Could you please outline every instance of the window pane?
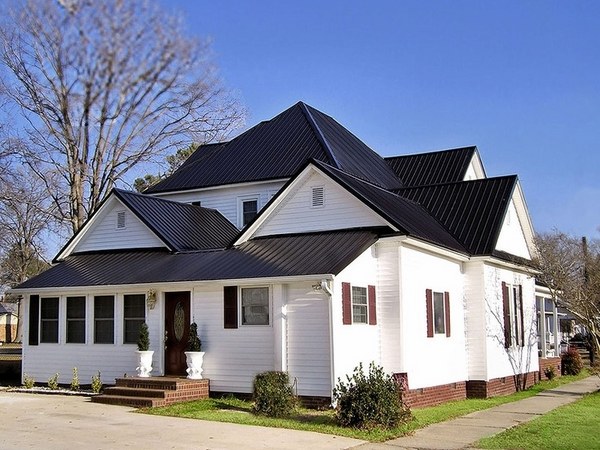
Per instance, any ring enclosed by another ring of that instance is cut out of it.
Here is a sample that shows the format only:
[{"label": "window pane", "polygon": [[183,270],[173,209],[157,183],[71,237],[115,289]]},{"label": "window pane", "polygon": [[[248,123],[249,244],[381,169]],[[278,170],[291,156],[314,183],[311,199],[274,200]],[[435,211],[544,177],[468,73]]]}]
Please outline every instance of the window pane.
[{"label": "window pane", "polygon": [[269,325],[269,293],[268,288],[264,287],[259,288],[242,288],[242,325]]},{"label": "window pane", "polygon": [[58,322],[59,298],[41,298],[40,320],[41,324],[40,342],[45,343],[58,343]]},{"label": "window pane", "polygon": [[67,297],[67,330],[66,343],[85,343],[85,317],[86,297]]},{"label": "window pane", "polygon": [[102,344],[114,344],[114,296],[96,296],[94,299],[94,316],[95,320],[94,327],[94,342]]},{"label": "window pane", "polygon": [[133,295],[124,295],[124,343],[136,344],[139,336],[139,331],[141,324],[145,322],[145,294],[137,294]]},{"label": "window pane", "polygon": [[247,201],[243,201],[242,204],[243,222],[243,226],[247,225],[257,214],[257,200],[249,200]]},{"label": "window pane", "polygon": [[367,289],[363,287],[352,286],[352,303],[353,319],[353,323],[367,323]]},{"label": "window pane", "polygon": [[444,300],[443,293],[434,292],[434,325],[435,333],[441,334],[445,334],[445,323],[444,304]]}]

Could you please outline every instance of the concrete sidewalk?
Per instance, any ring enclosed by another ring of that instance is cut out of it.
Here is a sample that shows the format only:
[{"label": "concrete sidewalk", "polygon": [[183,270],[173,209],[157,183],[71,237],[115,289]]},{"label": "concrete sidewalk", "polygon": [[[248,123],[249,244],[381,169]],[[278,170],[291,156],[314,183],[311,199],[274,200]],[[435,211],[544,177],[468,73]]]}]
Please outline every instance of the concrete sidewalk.
[{"label": "concrete sidewalk", "polygon": [[439,449],[447,450],[468,448],[480,439],[499,433],[508,428],[527,422],[560,406],[576,401],[585,394],[600,391],[600,377],[592,376],[579,381],[563,385],[555,389],[545,391],[533,397],[469,414],[456,419],[432,425],[416,431],[414,435],[398,438],[379,444],[368,443],[356,446],[356,450]]}]

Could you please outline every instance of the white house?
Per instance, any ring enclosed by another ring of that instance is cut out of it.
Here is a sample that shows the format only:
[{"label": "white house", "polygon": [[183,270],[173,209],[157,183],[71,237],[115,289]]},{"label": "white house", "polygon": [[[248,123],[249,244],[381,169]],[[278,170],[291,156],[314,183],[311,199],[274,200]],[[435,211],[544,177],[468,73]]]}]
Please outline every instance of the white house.
[{"label": "white house", "polygon": [[137,330],[144,320],[149,324],[155,376],[184,374],[181,348],[173,334],[175,304],[183,308],[185,325],[196,321],[205,353],[204,376],[210,379],[211,392],[251,393],[253,376],[265,370],[288,370],[301,397],[329,400],[335,383],[359,365],[375,362],[407,383],[413,406],[470,396],[488,396],[515,390],[514,379],[526,375],[530,385],[538,372],[535,303],[535,279],[529,263],[533,254],[533,229],[517,176],[488,178],[476,148],[470,147],[383,159],[329,116],[301,102],[268,121],[259,124],[229,142],[201,146],[180,169],[142,195],[115,189],[80,231],[60,251],[52,268],[12,290],[26,298],[22,371],[39,380],[77,368],[82,380],[101,370],[104,383],[134,371]]}]

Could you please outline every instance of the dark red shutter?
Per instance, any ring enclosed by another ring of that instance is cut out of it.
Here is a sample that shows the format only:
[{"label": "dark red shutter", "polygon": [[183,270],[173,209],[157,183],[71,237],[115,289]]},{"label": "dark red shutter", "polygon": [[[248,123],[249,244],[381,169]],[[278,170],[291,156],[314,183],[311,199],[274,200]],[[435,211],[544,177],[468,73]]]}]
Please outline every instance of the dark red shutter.
[{"label": "dark red shutter", "polygon": [[233,329],[238,328],[238,290],[237,286],[224,286],[224,328]]},{"label": "dark red shutter", "polygon": [[503,307],[504,329],[504,341],[505,348],[509,348],[511,345],[511,322],[510,318],[509,289],[506,283],[502,281],[502,293]]},{"label": "dark red shutter", "polygon": [[376,295],[375,286],[369,284],[368,289],[368,319],[369,325],[377,325],[376,306]]},{"label": "dark red shutter", "polygon": [[521,347],[525,347],[525,336],[524,319],[523,298],[522,285],[518,285],[518,290],[519,300],[518,298],[520,309],[520,316],[521,330],[520,343]]},{"label": "dark red shutter", "polygon": [[39,295],[31,295],[29,301],[29,319],[28,342],[30,346],[38,345],[39,341]]},{"label": "dark red shutter", "polygon": [[342,282],[342,304],[343,324],[346,325],[352,324],[352,315],[351,294],[351,290],[350,283]]},{"label": "dark red shutter", "polygon": [[426,289],[426,305],[427,333],[427,337],[434,337],[433,318],[433,308],[432,289]]},{"label": "dark red shutter", "polygon": [[445,320],[446,336],[449,337],[451,336],[451,330],[450,309],[450,303],[449,292],[445,292],[444,294],[445,308]]}]

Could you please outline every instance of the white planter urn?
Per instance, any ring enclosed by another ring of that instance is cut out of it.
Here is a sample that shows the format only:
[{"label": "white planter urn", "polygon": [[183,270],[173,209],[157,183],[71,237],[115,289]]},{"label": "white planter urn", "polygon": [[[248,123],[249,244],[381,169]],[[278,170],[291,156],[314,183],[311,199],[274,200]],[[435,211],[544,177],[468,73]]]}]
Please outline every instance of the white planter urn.
[{"label": "white planter urn", "polygon": [[188,379],[202,379],[202,374],[203,370],[202,366],[203,362],[203,358],[206,352],[185,352],[187,365],[187,369]]},{"label": "white planter urn", "polygon": [[149,377],[152,370],[152,360],[154,351],[136,351],[138,358],[138,367],[136,367],[138,377]]}]

